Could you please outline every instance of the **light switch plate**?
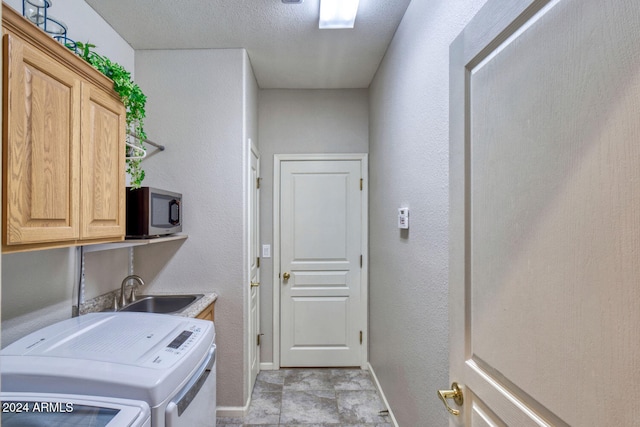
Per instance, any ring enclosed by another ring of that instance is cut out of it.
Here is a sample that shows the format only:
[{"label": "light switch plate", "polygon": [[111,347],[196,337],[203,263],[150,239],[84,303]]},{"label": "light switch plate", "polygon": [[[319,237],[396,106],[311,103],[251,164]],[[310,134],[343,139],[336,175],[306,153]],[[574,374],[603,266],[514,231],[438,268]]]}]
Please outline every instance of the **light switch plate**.
[{"label": "light switch plate", "polygon": [[262,246],[262,258],[270,258],[271,256],[271,247],[269,244],[265,244],[263,245]]},{"label": "light switch plate", "polygon": [[409,209],[405,207],[406,208],[399,208],[398,211],[398,228],[403,229],[408,229],[409,227]]}]

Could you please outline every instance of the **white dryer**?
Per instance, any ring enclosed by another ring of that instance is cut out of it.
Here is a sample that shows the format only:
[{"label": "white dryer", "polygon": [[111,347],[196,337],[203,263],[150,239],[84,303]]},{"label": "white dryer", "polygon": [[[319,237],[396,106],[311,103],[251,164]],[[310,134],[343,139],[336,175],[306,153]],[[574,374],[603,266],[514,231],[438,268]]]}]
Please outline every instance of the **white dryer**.
[{"label": "white dryer", "polygon": [[56,393],[110,397],[144,401],[150,406],[152,427],[214,427],[216,408],[216,364],[215,329],[212,322],[176,316],[145,313],[118,312],[114,313],[94,313],[62,321],[28,335],[0,351],[1,381],[2,392],[23,392]]}]

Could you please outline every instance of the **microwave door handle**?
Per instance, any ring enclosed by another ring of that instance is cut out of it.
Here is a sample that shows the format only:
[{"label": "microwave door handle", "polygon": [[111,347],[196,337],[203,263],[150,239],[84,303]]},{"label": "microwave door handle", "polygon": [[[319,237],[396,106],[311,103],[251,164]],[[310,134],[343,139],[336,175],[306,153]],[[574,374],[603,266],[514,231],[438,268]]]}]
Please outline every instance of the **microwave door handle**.
[{"label": "microwave door handle", "polygon": [[[180,201],[174,199],[170,202],[169,207],[169,220],[170,224],[175,225],[181,224],[180,223],[180,219],[181,215],[180,208]],[[175,208],[175,217],[174,214],[174,206]]]}]

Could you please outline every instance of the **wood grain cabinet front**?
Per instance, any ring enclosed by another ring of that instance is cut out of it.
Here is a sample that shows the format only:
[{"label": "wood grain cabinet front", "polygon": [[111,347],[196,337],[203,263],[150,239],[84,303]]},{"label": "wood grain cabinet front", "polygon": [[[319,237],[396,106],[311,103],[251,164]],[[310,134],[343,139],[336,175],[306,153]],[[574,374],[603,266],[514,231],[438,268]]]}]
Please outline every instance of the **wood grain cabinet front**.
[{"label": "wood grain cabinet front", "polygon": [[125,164],[126,114],[124,106],[112,88],[112,82],[47,35],[3,4],[3,162],[3,252],[8,252],[83,244],[87,241],[116,241],[125,238]]},{"label": "wood grain cabinet front", "polygon": [[80,124],[81,80],[75,73],[53,60],[50,56],[31,46],[12,34],[5,36],[5,87],[8,95],[3,109],[6,134],[3,138],[5,155],[4,192],[6,199],[6,241],[7,245],[78,239],[80,227],[80,184],[79,177],[80,155]]},{"label": "wood grain cabinet front", "polygon": [[103,91],[88,83],[82,84],[81,134],[81,168],[82,204],[81,239],[120,237],[125,236],[125,183],[124,179],[125,163],[126,113],[122,102],[109,96]]},{"label": "wood grain cabinet front", "polygon": [[196,316],[196,318],[205,320],[214,321],[214,306],[215,302],[213,302],[210,304]]}]

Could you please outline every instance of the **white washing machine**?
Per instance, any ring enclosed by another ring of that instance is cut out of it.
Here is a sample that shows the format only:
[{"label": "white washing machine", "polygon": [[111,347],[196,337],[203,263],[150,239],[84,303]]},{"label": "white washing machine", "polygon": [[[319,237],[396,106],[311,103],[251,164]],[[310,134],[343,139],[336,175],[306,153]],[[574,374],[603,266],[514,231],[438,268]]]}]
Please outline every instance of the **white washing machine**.
[{"label": "white washing machine", "polygon": [[7,427],[123,427],[151,427],[151,415],[149,406],[146,402],[103,397],[37,393],[19,393],[1,392],[0,397],[1,406],[0,421],[2,426]]},{"label": "white washing machine", "polygon": [[0,351],[1,383],[3,392],[63,393],[68,394],[109,397],[145,401],[151,409],[152,427],[215,427],[216,399],[216,364],[215,329],[212,322],[176,316],[145,313],[118,312],[114,313],[94,313],[62,321],[28,335]]}]

